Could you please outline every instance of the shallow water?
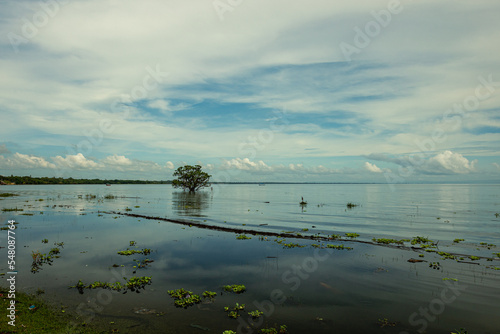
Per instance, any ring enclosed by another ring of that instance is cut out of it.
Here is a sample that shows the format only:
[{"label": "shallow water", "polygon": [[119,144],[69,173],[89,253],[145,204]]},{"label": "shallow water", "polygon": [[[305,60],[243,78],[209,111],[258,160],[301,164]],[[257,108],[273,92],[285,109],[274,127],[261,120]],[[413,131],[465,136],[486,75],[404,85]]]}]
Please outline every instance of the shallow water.
[{"label": "shallow water", "polygon": [[[12,219],[17,220],[17,289],[31,291],[41,288],[45,290],[45,298],[66,305],[68,310],[82,314],[79,321],[98,322],[124,333],[195,333],[203,331],[197,325],[219,333],[228,328],[243,333],[252,332],[246,313],[238,320],[228,318],[222,307],[245,303],[247,311],[258,309],[266,312],[258,321],[269,326],[285,324],[291,333],[368,333],[414,333],[425,330],[429,333],[446,333],[464,326],[470,333],[497,333],[499,328],[500,272],[486,266],[500,267],[499,260],[466,261],[479,264],[460,263],[453,260],[443,260],[436,254],[347,241],[333,241],[328,243],[349,246],[354,250],[337,250],[311,247],[325,242],[289,238],[285,241],[307,246],[302,248],[285,248],[272,237],[237,240],[235,234],[180,225],[158,220],[139,219],[118,214],[103,213],[112,211],[195,221],[207,225],[236,227],[250,230],[328,235],[354,232],[360,234],[358,240],[369,241],[373,238],[410,238],[423,235],[437,242],[440,251],[492,257],[492,252],[500,252],[500,219],[494,215],[500,211],[500,196],[498,185],[396,185],[394,192],[386,185],[215,185],[213,189],[194,195],[177,191],[166,185],[63,185],[59,186],[2,186],[0,190],[20,195],[0,200],[0,208],[22,208],[23,212],[0,212],[1,225]],[[152,276],[152,283],[139,293],[112,293],[107,290],[85,290],[83,295],[67,287],[78,282],[110,281],[133,276]],[[183,309],[176,308],[166,291],[182,287],[199,294],[206,290],[219,292],[214,302]],[[61,256],[35,274],[30,272],[32,251],[48,252],[56,242],[64,242]],[[120,256],[117,250],[150,248],[154,251],[146,257],[155,261],[146,268],[136,269],[134,260],[145,259],[144,255]],[[247,291],[238,295],[221,292],[224,284],[245,284]],[[7,253],[4,247],[0,252],[0,272],[7,272]],[[381,328],[378,321],[381,317],[397,324]],[[425,254],[424,263],[408,263],[409,258],[421,259],[419,254]],[[137,314],[140,309],[155,310],[157,314]],[[5,246],[6,231],[1,231],[0,245]],[[440,262],[440,269],[429,268],[429,262]],[[348,201],[360,205],[351,209],[346,208]],[[488,249],[479,242],[498,245]],[[464,238],[464,242],[452,243],[455,238]],[[309,203],[300,207],[301,197]],[[129,241],[136,241],[138,246],[130,247]],[[104,199],[110,193],[118,198]],[[50,241],[47,245],[40,241],[45,238]],[[91,193],[97,198],[85,198]],[[124,267],[113,268],[113,263]]]}]

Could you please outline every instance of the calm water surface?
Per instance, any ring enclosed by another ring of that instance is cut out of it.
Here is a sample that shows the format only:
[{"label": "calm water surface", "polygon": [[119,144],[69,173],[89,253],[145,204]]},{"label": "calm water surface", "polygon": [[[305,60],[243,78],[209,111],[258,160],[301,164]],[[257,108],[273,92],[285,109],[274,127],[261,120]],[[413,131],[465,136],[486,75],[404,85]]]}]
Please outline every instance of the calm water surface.
[{"label": "calm water surface", "polygon": [[[500,274],[498,256],[493,261],[468,259],[468,255],[496,257],[492,254],[500,252],[500,218],[494,215],[500,212],[500,194],[498,185],[397,185],[393,191],[386,185],[221,185],[193,196],[173,189],[168,185],[62,185],[58,186],[1,186],[0,191],[20,195],[0,200],[0,208],[18,208],[24,211],[0,213],[0,224],[6,224],[9,219],[16,219],[18,289],[33,292],[39,288],[45,290],[44,298],[63,305],[80,316],[79,322],[98,323],[124,333],[197,333],[202,331],[197,325],[217,333],[229,329],[242,333],[259,332],[253,328],[286,324],[291,333],[448,333],[463,326],[471,333],[500,333]],[[438,254],[346,241],[321,242],[289,238],[284,241],[301,244],[302,248],[285,248],[272,237],[237,240],[235,234],[179,225],[163,221],[134,218],[104,211],[128,212],[144,215],[196,221],[207,225],[236,227],[250,230],[300,233],[304,235],[359,233],[359,241],[370,241],[374,238],[410,239],[416,236],[425,236],[437,242],[440,251],[464,254],[464,263],[443,259]],[[139,293],[112,293],[106,290],[85,290],[84,295],[67,287],[81,280],[85,282],[122,280],[133,276],[152,276],[152,283]],[[176,308],[166,291],[183,287],[198,294],[206,290],[219,292],[214,302],[200,304],[187,309]],[[64,242],[61,256],[35,274],[31,273],[32,251],[48,252],[56,242]],[[246,311],[260,309],[266,313],[259,320],[251,321],[244,311],[238,320],[228,318],[222,308],[246,303]],[[150,248],[154,251],[146,257],[155,261],[146,268],[133,268],[144,256],[120,256],[117,250]],[[224,284],[245,284],[247,291],[240,295],[221,293]],[[0,272],[7,272],[7,252],[4,247],[0,251]],[[316,249],[313,244],[321,246],[345,244],[353,250]],[[381,327],[377,320],[384,318],[396,325]],[[5,246],[8,232],[1,230],[0,245]],[[409,258],[422,259],[429,262],[408,263]],[[142,309],[153,310],[153,314],[137,314]],[[437,270],[429,267],[431,262],[440,262]],[[345,207],[348,202],[360,204],[352,209]],[[303,196],[308,206],[298,205]],[[458,244],[452,241],[457,238],[466,239]],[[130,248],[130,241],[136,241],[137,245]],[[107,200],[106,195],[118,196]],[[40,242],[47,237],[47,245]]]}]

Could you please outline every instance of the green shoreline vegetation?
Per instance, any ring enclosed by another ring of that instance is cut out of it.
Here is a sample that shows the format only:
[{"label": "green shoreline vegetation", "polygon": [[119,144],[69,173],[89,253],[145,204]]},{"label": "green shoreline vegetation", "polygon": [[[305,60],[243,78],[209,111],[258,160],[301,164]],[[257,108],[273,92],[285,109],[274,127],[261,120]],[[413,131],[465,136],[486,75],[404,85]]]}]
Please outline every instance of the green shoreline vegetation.
[{"label": "green shoreline vegetation", "polygon": [[[41,334],[68,333],[71,328],[71,333],[78,334],[93,334],[108,333],[110,330],[99,330],[90,325],[84,323],[83,320],[79,321],[78,316],[65,311],[64,306],[58,306],[45,302],[38,296],[17,291],[15,292],[16,309],[16,314],[15,327],[7,323],[8,318],[0,322],[0,333],[8,334],[15,333],[36,333]],[[3,296],[0,300],[0,307],[4,310],[10,306],[11,299],[7,297],[9,292],[8,288],[0,287],[0,292]],[[75,319],[78,324],[73,328],[72,323]]]},{"label": "green shoreline vegetation", "polygon": [[171,184],[173,181],[160,181],[138,180],[126,180],[114,179],[110,180],[106,179],[103,180],[99,179],[85,179],[71,178],[42,177],[20,176],[4,176],[0,175],[0,182],[9,185],[15,184],[18,185],[33,185],[56,184]]}]

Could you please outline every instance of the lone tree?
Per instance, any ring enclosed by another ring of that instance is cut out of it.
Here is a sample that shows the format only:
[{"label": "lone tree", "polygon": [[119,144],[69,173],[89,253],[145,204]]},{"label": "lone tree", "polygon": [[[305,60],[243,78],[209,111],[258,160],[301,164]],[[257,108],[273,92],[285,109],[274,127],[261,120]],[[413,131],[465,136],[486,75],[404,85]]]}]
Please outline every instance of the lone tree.
[{"label": "lone tree", "polygon": [[211,176],[207,173],[201,170],[202,166],[198,165],[192,166],[190,165],[186,165],[181,167],[177,168],[173,175],[176,179],[172,181],[172,186],[175,188],[182,188],[187,189],[191,192],[195,192],[201,188],[210,186],[209,180]]}]

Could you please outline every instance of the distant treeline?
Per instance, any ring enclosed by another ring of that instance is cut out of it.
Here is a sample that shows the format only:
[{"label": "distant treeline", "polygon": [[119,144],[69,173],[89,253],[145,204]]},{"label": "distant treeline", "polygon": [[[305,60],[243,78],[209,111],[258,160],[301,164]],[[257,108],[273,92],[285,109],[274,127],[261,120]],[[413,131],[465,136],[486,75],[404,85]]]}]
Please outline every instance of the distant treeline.
[{"label": "distant treeline", "polygon": [[170,184],[172,181],[159,181],[137,180],[122,180],[116,179],[112,180],[90,179],[81,179],[67,178],[45,177],[17,176],[0,176],[0,182],[3,184],[15,184],[19,185],[36,184]]}]

